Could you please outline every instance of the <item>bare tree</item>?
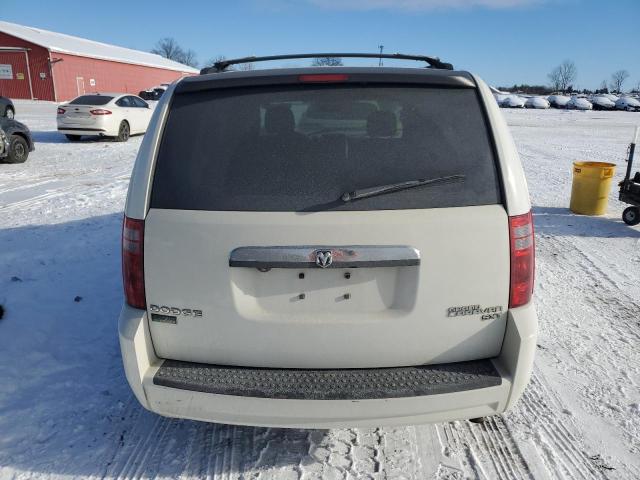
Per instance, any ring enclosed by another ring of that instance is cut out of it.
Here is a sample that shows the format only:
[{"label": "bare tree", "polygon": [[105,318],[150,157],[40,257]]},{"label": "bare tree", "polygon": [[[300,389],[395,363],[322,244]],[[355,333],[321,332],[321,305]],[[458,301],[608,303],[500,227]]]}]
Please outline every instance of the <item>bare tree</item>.
[{"label": "bare tree", "polygon": [[338,57],[320,57],[318,58],[314,58],[312,62],[312,66],[316,67],[323,66],[343,66],[342,58]]},{"label": "bare tree", "polygon": [[618,70],[612,74],[610,86],[611,90],[616,92],[621,93],[623,85],[627,78],[630,76],[628,70]]},{"label": "bare tree", "polygon": [[161,39],[157,42],[155,47],[150,52],[156,54],[171,60],[178,61],[179,57],[180,59],[184,53],[182,49],[174,38],[166,37]]},{"label": "bare tree", "polygon": [[561,80],[560,67],[555,67],[548,75],[548,76],[550,83],[551,89],[556,92],[561,90]]},{"label": "bare tree", "polygon": [[605,80],[603,80],[600,85],[598,89],[595,90],[595,93],[600,94],[607,94],[609,93],[607,81]]},{"label": "bare tree", "polygon": [[561,91],[565,92],[573,83],[577,77],[577,69],[574,62],[570,60],[565,60],[562,64],[553,69],[548,75],[552,88],[557,91]]},{"label": "bare tree", "polygon": [[218,55],[216,56],[211,58],[207,63],[208,65],[212,65],[215,63],[226,60],[226,56],[224,55]]},{"label": "bare tree", "polygon": [[[212,67],[215,63],[223,61],[227,59],[228,58],[224,55],[217,55],[217,56],[210,58],[207,62],[206,61],[204,66],[207,67]],[[234,66],[232,65],[227,68],[227,70],[234,70]]]},{"label": "bare tree", "polygon": [[168,59],[194,67],[198,65],[195,52],[191,49],[185,50],[178,44],[176,40],[170,37],[166,37],[159,40],[151,51],[153,53]]},{"label": "bare tree", "polygon": [[198,63],[195,51],[191,50],[193,49],[189,49],[185,51],[184,51],[182,56],[180,60],[178,60],[179,62],[189,66],[194,67],[198,66]]},{"label": "bare tree", "polygon": [[238,64],[238,70],[245,71],[250,71],[255,69],[254,64],[250,62],[246,63],[244,63]]}]

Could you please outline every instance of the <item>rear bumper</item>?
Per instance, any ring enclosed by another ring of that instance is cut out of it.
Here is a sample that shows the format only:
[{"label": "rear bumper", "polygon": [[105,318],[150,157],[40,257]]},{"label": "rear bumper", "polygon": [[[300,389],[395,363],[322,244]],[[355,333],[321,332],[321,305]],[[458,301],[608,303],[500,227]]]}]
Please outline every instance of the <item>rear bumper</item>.
[{"label": "rear bumper", "polygon": [[111,119],[105,118],[107,116],[93,116],[91,121],[87,122],[70,120],[64,121],[60,118],[57,119],[57,128],[59,132],[64,134],[93,136],[97,135],[106,136],[113,136],[117,135],[117,127]]},{"label": "rear bumper", "polygon": [[102,128],[73,127],[58,127],[58,131],[63,134],[80,135],[99,135],[103,136],[109,134],[106,129]]},{"label": "rear bumper", "polygon": [[500,355],[490,361],[501,379],[491,385],[444,393],[419,394],[415,396],[384,398],[317,399],[312,395],[311,399],[289,398],[269,398],[265,396],[230,395],[166,386],[168,382],[156,381],[164,360],[156,358],[148,329],[146,312],[125,306],[119,318],[119,335],[126,377],[136,397],[145,408],[165,416],[243,425],[310,428],[322,428],[418,424],[465,419],[501,413],[512,406],[521,395],[529,380],[536,346],[537,318],[533,303],[523,307],[509,311],[504,344]]}]

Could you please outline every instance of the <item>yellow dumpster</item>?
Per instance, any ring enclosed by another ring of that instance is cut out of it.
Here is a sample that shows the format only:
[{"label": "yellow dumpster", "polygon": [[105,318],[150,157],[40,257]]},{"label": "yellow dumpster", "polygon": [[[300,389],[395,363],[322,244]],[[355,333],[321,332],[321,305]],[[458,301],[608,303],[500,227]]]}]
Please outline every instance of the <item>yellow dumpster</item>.
[{"label": "yellow dumpster", "polygon": [[573,171],[573,179],[570,208],[574,213],[586,215],[601,215],[607,212],[608,198],[612,181],[615,171],[615,164],[602,162],[574,162]]}]

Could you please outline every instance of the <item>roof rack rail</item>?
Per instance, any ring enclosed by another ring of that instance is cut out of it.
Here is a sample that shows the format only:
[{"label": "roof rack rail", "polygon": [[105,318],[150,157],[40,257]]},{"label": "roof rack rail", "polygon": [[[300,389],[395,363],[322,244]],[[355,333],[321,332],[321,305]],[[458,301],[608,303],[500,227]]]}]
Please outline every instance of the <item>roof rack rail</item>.
[{"label": "roof rack rail", "polygon": [[362,58],[393,59],[422,61],[427,63],[429,68],[453,70],[453,65],[450,63],[443,62],[437,57],[433,57],[421,55],[410,55],[397,53],[393,54],[365,53],[309,53],[307,54],[297,54],[264,56],[252,56],[226,60],[215,62],[212,66],[201,69],[200,74],[217,73],[225,71],[229,66],[239,64],[265,61],[313,58],[339,57],[344,58]]}]

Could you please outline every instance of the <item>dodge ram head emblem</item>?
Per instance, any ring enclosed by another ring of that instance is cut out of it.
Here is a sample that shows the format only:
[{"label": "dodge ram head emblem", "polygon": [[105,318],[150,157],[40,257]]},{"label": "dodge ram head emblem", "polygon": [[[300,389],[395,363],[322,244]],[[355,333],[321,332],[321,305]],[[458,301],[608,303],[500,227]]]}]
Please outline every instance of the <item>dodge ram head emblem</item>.
[{"label": "dodge ram head emblem", "polygon": [[315,263],[321,268],[327,268],[332,264],[333,260],[332,252],[329,250],[317,250],[315,253],[316,258]]}]

